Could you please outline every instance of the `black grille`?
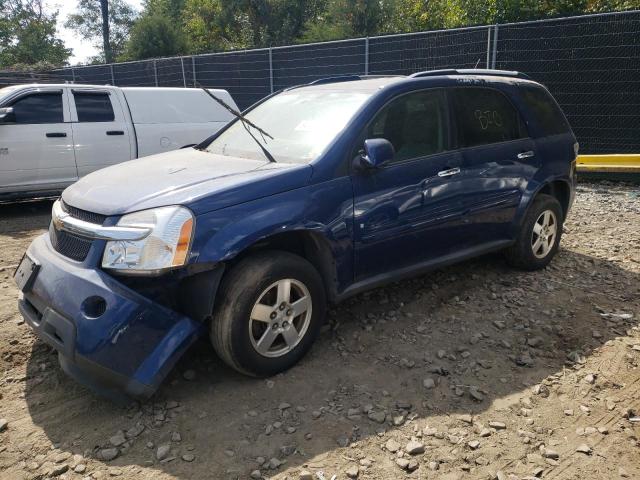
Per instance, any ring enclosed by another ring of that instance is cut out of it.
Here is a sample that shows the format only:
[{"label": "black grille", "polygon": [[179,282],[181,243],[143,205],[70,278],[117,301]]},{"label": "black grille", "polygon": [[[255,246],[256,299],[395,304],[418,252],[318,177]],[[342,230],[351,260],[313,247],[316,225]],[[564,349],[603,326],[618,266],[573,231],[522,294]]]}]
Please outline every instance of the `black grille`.
[{"label": "black grille", "polygon": [[57,230],[52,223],[49,230],[51,243],[54,249],[61,254],[76,261],[85,261],[92,243],[92,240],[72,234],[63,230]]},{"label": "black grille", "polygon": [[[58,230],[52,222],[49,230],[50,240],[53,247],[58,253],[77,261],[84,261],[88,254],[92,244],[92,239],[73,234],[63,230]],[[91,212],[76,208],[65,203],[61,200],[62,209],[73,217],[91,223],[102,225],[107,216]]]},{"label": "black grille", "polygon": [[63,210],[71,215],[71,216],[87,222],[102,225],[107,217],[107,216],[79,209],[75,207],[71,206],[67,204],[61,200],[61,205]]}]

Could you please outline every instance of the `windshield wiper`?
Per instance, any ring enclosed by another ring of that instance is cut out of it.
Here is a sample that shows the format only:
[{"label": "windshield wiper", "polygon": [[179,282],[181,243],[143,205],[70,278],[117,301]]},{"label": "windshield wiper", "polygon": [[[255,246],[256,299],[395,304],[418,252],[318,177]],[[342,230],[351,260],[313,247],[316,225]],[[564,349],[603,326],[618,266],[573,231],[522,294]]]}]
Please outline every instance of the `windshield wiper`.
[{"label": "windshield wiper", "polygon": [[250,130],[249,127],[251,127],[258,131],[261,135],[266,144],[265,136],[273,140],[275,138],[264,130],[249,120],[240,113],[221,99],[212,94],[207,88],[201,87],[203,91],[215,101],[237,118],[242,124],[244,128],[250,136],[260,148],[267,159],[272,163],[276,163],[275,159],[265,146],[256,138]]}]

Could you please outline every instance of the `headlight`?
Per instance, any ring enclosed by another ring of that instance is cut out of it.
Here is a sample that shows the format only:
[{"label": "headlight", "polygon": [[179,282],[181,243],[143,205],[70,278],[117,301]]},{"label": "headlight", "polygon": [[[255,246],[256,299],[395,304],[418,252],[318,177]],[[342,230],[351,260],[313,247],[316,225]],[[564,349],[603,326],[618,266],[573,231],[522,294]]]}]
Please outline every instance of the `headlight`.
[{"label": "headlight", "polygon": [[102,267],[117,270],[123,273],[139,274],[159,273],[164,270],[184,265],[187,261],[194,229],[194,217],[190,210],[177,206],[169,206],[137,212],[123,216],[118,222],[117,226],[136,227],[142,227],[152,230],[147,237],[136,241],[123,240],[107,242],[103,256]]}]

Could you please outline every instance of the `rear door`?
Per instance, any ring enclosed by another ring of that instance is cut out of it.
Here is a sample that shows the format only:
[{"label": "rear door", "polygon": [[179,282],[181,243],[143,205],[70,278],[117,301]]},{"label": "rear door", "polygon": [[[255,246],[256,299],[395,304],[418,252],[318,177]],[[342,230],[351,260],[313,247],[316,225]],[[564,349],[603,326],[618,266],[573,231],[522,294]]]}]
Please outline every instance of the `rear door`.
[{"label": "rear door", "polygon": [[13,108],[13,113],[4,118],[0,123],[0,193],[46,190],[60,190],[77,180],[68,103],[63,89],[43,87],[19,95],[12,99],[8,99],[2,106]]},{"label": "rear door", "polygon": [[78,174],[81,177],[95,170],[132,159],[131,131],[123,110],[117,97],[113,91],[105,89],[75,89],[71,90],[71,105],[73,137]]},{"label": "rear door", "polygon": [[460,169],[462,161],[460,154],[450,149],[450,140],[447,101],[444,89],[432,89],[405,94],[389,102],[373,119],[359,143],[361,148],[365,138],[385,138],[393,144],[396,151],[394,160],[378,169],[369,171],[357,170],[352,173],[355,214],[356,281],[404,269],[409,269],[422,262],[439,257],[455,249],[460,239],[456,232],[462,212],[460,202]]},{"label": "rear door", "polygon": [[466,227],[464,236],[469,247],[484,243],[509,239],[510,232],[509,228],[528,182],[534,175],[539,165],[535,141],[530,138],[525,125],[518,111],[505,94],[496,89],[481,87],[461,87],[450,90],[452,110],[457,130],[457,141],[464,158],[465,185],[462,200]]}]

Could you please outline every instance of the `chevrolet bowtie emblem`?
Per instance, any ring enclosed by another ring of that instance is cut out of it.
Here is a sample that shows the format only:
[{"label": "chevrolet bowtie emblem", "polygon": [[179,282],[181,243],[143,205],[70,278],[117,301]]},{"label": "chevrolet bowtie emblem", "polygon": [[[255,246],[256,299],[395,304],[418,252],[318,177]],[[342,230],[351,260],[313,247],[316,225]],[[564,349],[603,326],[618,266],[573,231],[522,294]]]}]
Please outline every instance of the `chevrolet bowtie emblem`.
[{"label": "chevrolet bowtie emblem", "polygon": [[52,220],[54,225],[57,229],[61,229],[63,225],[63,219],[69,217],[69,214],[65,212],[60,212],[59,214],[55,215],[52,216]]}]

